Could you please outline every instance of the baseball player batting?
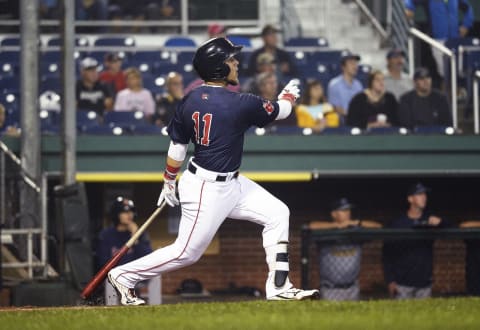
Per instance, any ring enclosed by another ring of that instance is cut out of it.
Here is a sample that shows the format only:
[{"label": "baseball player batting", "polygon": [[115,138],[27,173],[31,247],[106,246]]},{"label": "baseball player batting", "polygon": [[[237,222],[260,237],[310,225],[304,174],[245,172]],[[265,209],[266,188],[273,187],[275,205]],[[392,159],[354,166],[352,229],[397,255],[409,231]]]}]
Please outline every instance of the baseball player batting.
[{"label": "baseball player batting", "polygon": [[108,274],[109,282],[119,291],[122,305],[137,305],[144,304],[143,300],[137,297],[134,290],[136,283],[195,263],[205,251],[220,226],[226,218],[251,221],[263,226],[263,242],[269,271],[266,282],[266,300],[299,300],[318,297],[318,290],[302,290],[294,288],[288,277],[289,268],[288,255],[289,209],[285,204],[254,182],[239,174],[242,157],[245,132],[252,126],[262,127],[274,121],[286,118],[292,110],[292,106],[299,95],[298,81],[291,80],[280,93],[276,103],[253,95],[232,92],[224,88],[229,84],[238,85],[238,63],[235,57],[241,50],[242,46],[233,45],[227,38],[213,38],[201,45],[194,54],[193,65],[196,71],[205,82],[185,96],[168,126],[170,142],[164,175],[164,184],[158,200],[159,205],[164,201],[171,206],[180,204],[176,194],[176,177],[184,161],[190,140],[194,145],[194,156],[188,161],[187,169],[181,177],[178,186],[182,212],[177,239],[174,243],[131,262],[112,269]]}]

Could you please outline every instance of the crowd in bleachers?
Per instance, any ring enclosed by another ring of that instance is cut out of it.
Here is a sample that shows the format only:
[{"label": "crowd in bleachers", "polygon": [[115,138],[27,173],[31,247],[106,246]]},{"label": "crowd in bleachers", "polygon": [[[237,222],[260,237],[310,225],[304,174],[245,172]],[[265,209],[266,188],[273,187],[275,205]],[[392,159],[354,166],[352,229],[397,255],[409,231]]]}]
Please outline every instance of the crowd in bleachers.
[{"label": "crowd in bleachers", "polygon": [[[266,25],[261,32],[262,46],[254,50],[249,39],[244,37],[231,36],[232,41],[245,45],[239,56],[240,66],[240,86],[228,86],[233,90],[253,93],[270,100],[276,100],[278,93],[291,78],[301,79],[303,95],[294,112],[285,120],[275,122],[276,126],[267,127],[262,133],[295,133],[302,134],[321,133],[352,134],[353,130],[357,132],[384,134],[422,131],[422,127],[434,127],[423,132],[444,133],[446,128],[453,124],[446,95],[432,89],[430,73],[424,68],[417,69],[413,81],[405,72],[405,53],[397,48],[389,51],[386,58],[386,68],[382,70],[361,64],[361,56],[355,53],[328,48],[328,41],[323,38],[293,38],[285,42],[283,48],[279,44],[278,31],[273,25]],[[99,35],[93,42],[84,37],[77,37],[76,45],[90,50],[75,52],[77,81],[76,90],[79,133],[114,134],[113,126],[118,126],[115,132],[141,134],[160,133],[183,95],[203,82],[195,74],[191,62],[197,42],[187,37],[173,36],[167,40],[162,48],[157,50],[143,50],[136,46],[135,37],[112,37]],[[60,124],[59,117],[62,90],[60,73],[61,51],[45,49],[40,54],[40,83],[39,88],[42,131],[46,133],[58,133]],[[6,118],[1,131],[6,131],[8,127],[18,127],[20,122],[19,97],[19,50],[1,50],[2,46],[19,45],[19,38],[8,37],[0,40],[0,78],[1,102],[6,110]],[[208,27],[208,37],[224,36],[226,32],[225,26],[213,24]],[[47,46],[60,45],[60,38],[52,37],[45,42]],[[115,52],[105,51],[105,47],[121,47],[127,51]],[[467,53],[466,61],[479,63]],[[91,111],[95,114],[85,115]]]}]

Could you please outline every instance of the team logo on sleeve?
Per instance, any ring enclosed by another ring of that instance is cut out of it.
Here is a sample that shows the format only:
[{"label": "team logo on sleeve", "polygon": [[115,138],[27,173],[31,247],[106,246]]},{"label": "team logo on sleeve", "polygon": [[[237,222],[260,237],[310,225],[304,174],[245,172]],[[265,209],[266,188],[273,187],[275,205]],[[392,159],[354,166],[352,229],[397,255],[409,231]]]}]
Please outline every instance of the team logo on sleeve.
[{"label": "team logo on sleeve", "polygon": [[268,114],[270,114],[274,111],[274,107],[272,103],[269,101],[267,101],[263,103],[263,107]]},{"label": "team logo on sleeve", "polygon": [[204,100],[208,100],[209,98],[209,94],[205,93],[204,92],[201,96],[201,99]]}]

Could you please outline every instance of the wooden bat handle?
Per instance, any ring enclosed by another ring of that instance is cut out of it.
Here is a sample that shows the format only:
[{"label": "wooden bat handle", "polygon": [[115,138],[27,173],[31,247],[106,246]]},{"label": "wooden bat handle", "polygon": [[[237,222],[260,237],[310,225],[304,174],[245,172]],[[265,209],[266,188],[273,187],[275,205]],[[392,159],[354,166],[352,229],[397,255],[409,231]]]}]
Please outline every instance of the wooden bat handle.
[{"label": "wooden bat handle", "polygon": [[98,286],[99,284],[103,282],[109,272],[129,250],[133,246],[137,240],[147,228],[154,219],[156,218],[166,205],[165,200],[163,202],[128,241],[101,269],[86,286],[81,293],[81,297],[84,299],[88,298],[92,293]]}]

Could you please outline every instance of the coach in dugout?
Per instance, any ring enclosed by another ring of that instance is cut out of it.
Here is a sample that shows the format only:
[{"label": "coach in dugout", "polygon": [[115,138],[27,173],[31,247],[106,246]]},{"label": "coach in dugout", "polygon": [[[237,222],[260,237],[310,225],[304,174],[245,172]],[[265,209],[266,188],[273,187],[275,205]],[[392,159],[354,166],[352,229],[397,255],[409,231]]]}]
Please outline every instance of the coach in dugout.
[{"label": "coach in dugout", "polygon": [[[320,280],[320,292],[321,298],[329,300],[358,300],[360,292],[358,281],[358,277],[360,270],[362,250],[362,246],[361,242],[346,241],[340,242],[337,241],[324,243],[318,245],[319,266]],[[355,206],[346,198],[341,198],[333,203],[331,211],[331,215],[332,221],[314,221],[310,223],[310,229],[315,230],[342,229],[363,227],[370,228],[378,228],[382,226],[378,223],[373,221],[359,220],[351,220],[351,209]]]},{"label": "coach in dugout", "polygon": [[[420,298],[427,298],[431,296],[433,271],[433,240],[422,240],[408,240],[384,242],[382,259],[383,259],[384,274],[390,296],[397,299]],[[390,223],[389,228],[421,228],[444,227],[448,226],[446,220],[432,214],[426,209],[427,203],[427,193],[431,190],[421,183],[417,183],[409,188],[407,194],[407,198],[409,205],[407,212]]]}]

